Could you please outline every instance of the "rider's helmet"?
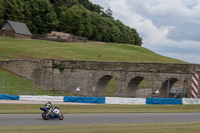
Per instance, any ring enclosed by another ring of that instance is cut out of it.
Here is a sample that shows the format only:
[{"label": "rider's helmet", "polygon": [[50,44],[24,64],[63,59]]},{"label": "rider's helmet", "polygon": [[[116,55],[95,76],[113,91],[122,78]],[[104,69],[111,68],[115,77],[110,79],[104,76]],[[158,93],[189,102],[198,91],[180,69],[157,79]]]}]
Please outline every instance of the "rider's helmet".
[{"label": "rider's helmet", "polygon": [[45,106],[50,107],[52,106],[50,101],[48,101],[45,105]]}]

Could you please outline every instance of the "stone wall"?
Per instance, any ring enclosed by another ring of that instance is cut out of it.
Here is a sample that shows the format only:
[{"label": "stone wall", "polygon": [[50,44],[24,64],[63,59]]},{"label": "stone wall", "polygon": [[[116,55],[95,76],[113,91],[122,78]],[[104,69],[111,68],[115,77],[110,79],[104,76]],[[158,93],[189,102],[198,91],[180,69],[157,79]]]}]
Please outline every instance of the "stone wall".
[{"label": "stone wall", "polygon": [[42,61],[42,67],[46,67],[51,68],[53,67],[57,68],[62,67],[66,69],[79,69],[90,70],[117,71],[123,71],[130,72],[128,71],[135,72],[141,72],[164,73],[177,73],[182,74],[180,73],[186,74],[196,72],[196,71],[200,71],[200,65],[192,64],[186,64],[168,63],[148,63],[122,62],[110,62],[92,61],[85,61],[67,60],[55,60],[47,59]]},{"label": "stone wall", "polygon": [[186,82],[186,86],[188,97],[190,97],[191,93],[191,78],[193,73],[200,73],[200,65],[194,64],[184,64],[162,63],[141,63],[119,62],[110,62],[88,61],[62,60],[45,59],[40,61],[15,60],[5,61],[0,61],[0,67],[4,69],[19,75],[28,79],[33,79],[39,84],[41,89],[48,90],[63,90],[67,92],[76,93],[76,88],[79,87],[82,95],[87,96],[105,96],[105,90],[108,82],[113,78],[118,82],[119,86],[119,95],[125,97],[132,97],[136,96],[136,94],[138,83],[145,79],[150,83],[152,95],[156,90],[160,91],[159,97],[166,97],[167,91],[167,84],[168,80],[171,88],[176,81]]},{"label": "stone wall", "polygon": [[16,39],[17,38],[26,39],[32,39],[32,36],[25,35],[19,34],[15,34]]},{"label": "stone wall", "polygon": [[32,38],[35,39],[46,40],[50,41],[65,42],[86,42],[87,40],[87,38],[85,37],[76,36],[68,33],[66,33],[53,31],[50,33],[40,35],[38,34],[34,34]]},{"label": "stone wall", "polygon": [[33,79],[33,75],[34,71],[36,71],[38,68],[39,61],[35,61],[23,60],[10,60],[8,61],[0,61],[0,68],[4,69],[18,75],[27,79],[31,80]]}]

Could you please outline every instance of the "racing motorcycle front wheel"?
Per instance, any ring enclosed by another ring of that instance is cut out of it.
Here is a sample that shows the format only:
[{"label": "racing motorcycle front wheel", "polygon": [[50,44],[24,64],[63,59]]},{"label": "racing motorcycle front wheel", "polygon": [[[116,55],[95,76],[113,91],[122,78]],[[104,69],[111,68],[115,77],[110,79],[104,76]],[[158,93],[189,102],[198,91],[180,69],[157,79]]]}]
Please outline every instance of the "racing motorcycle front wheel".
[{"label": "racing motorcycle front wheel", "polygon": [[63,120],[64,119],[64,115],[62,113],[58,113],[58,118],[59,120]]}]

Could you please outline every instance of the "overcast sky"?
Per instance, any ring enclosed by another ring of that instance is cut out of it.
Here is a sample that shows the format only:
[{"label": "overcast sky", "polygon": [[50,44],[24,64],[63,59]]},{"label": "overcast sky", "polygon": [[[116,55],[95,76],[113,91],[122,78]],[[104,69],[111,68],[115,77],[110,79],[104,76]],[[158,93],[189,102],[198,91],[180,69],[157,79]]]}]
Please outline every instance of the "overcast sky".
[{"label": "overcast sky", "polygon": [[136,29],[139,34],[143,39],[143,43],[142,47],[147,48],[161,55],[162,55],[178,59],[192,63],[196,63],[200,64],[200,0],[90,0],[93,4],[97,4],[105,8],[106,10],[109,6],[113,12],[114,18],[121,20],[124,24]]}]

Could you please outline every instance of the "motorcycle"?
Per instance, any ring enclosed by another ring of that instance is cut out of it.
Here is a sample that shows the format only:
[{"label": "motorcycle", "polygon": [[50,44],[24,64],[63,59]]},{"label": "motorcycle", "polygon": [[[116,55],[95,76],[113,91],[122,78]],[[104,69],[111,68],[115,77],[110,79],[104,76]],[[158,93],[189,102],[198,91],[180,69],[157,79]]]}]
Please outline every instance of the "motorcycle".
[{"label": "motorcycle", "polygon": [[55,106],[56,107],[53,107],[52,111],[44,107],[40,107],[41,110],[44,111],[41,115],[44,120],[49,120],[51,118],[58,118],[59,120],[63,120],[64,119],[64,115],[61,113],[59,108]]}]

